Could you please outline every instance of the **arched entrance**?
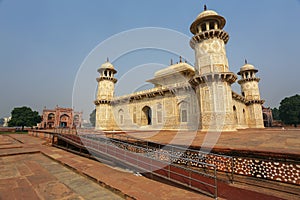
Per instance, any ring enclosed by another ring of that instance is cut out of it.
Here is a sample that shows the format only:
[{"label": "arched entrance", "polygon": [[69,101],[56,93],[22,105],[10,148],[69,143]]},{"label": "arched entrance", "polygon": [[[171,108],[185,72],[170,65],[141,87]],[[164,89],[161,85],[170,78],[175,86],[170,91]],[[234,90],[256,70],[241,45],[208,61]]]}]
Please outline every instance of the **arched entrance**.
[{"label": "arched entrance", "polygon": [[46,128],[54,128],[54,123],[52,122],[48,122],[48,127]]},{"label": "arched entrance", "polygon": [[263,119],[265,128],[266,127],[271,127],[272,125],[272,120],[271,116],[266,113],[263,113]]},{"label": "arched entrance", "polygon": [[238,119],[236,106],[233,106],[234,118],[236,126],[238,123]]},{"label": "arched entrance", "polygon": [[52,113],[51,112],[48,116],[48,121],[53,121],[55,119],[55,115]]},{"label": "arched entrance", "polygon": [[152,123],[152,112],[150,107],[149,106],[145,106],[144,108],[143,106],[142,112],[141,125],[143,126],[147,125],[151,125]]},{"label": "arched entrance", "polygon": [[49,113],[47,119],[47,125],[45,125],[45,128],[53,128],[54,127],[55,117],[54,113]]},{"label": "arched entrance", "polygon": [[119,125],[123,125],[124,123],[124,112],[121,108],[118,112],[119,124]]},{"label": "arched entrance", "polygon": [[246,125],[246,114],[245,109],[243,109],[242,122],[243,125]]},{"label": "arched entrance", "polygon": [[60,124],[59,122],[60,127],[66,128],[67,126],[68,128],[69,122],[69,116],[66,114],[64,114],[60,116]]},{"label": "arched entrance", "polygon": [[180,109],[179,114],[179,122],[188,122],[188,103],[185,101],[183,101],[179,103],[179,111]]}]

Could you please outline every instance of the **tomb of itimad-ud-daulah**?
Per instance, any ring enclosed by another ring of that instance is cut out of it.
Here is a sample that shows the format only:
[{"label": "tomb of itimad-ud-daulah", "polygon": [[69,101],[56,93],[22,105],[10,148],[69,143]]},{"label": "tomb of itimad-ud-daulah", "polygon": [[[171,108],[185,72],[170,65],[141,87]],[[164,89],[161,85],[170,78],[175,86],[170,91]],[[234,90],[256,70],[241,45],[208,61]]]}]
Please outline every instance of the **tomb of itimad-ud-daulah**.
[{"label": "tomb of itimad-ud-daulah", "polygon": [[[96,129],[107,130],[188,130],[211,131],[234,131],[238,129],[253,128],[264,128],[263,124],[262,105],[264,101],[260,99],[260,94],[258,85],[259,79],[255,74],[259,71],[252,65],[246,63],[240,69],[238,73],[239,77],[234,73],[230,71],[225,46],[229,39],[229,34],[223,30],[226,22],[224,18],[214,11],[205,8],[203,12],[199,14],[190,27],[190,31],[194,35],[190,41],[190,45],[195,53],[195,66],[191,66],[186,62],[180,61],[156,72],[153,78],[147,81],[155,86],[151,89],[137,92],[123,96],[115,97],[114,90],[117,80],[114,76],[117,72],[113,65],[107,61],[97,70],[101,75],[97,78],[98,86],[97,98],[94,102],[96,106]],[[233,93],[231,85],[236,82],[241,85],[241,94]]]}]

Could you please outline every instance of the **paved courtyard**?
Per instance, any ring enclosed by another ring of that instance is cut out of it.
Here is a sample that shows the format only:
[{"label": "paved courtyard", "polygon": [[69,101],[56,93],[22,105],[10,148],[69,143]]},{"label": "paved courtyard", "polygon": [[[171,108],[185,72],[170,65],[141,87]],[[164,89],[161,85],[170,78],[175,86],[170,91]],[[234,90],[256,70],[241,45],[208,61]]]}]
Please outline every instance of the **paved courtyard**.
[{"label": "paved courtyard", "polygon": [[69,199],[109,199],[113,200],[122,199],[121,197],[106,189],[100,186],[94,182],[78,174],[56,162],[39,153],[32,154],[26,154],[10,156],[0,157],[0,199],[6,200],[7,199]]},{"label": "paved courtyard", "polygon": [[213,148],[217,150],[227,150],[250,151],[257,151],[271,153],[276,153],[289,154],[300,155],[300,129],[291,129],[287,130],[277,129],[248,129],[246,130],[240,130],[236,132],[224,132],[220,133],[216,132],[207,133],[203,132],[171,131],[161,131],[139,132],[128,132],[127,134],[134,137],[163,144],[184,145],[192,146],[198,148],[199,146],[204,147]]},{"label": "paved courtyard", "polygon": [[[44,140],[34,137],[22,134],[14,134],[12,135],[0,135],[0,199],[92,199],[143,199],[147,200],[158,199],[213,199],[204,195],[152,180],[142,176],[136,176],[131,172],[103,164],[98,162],[51,146]],[[274,131],[266,130],[254,131],[250,134],[250,130],[246,130],[233,133],[222,133],[216,143],[215,148],[219,148],[235,150],[249,150],[279,152],[286,154],[290,154],[299,155],[299,130],[280,130]],[[183,144],[187,141],[186,132],[179,133],[170,131],[156,132],[128,133],[132,136],[162,143]],[[249,193],[258,195],[255,191],[266,194],[263,198],[258,197],[255,199],[281,199],[274,196],[281,196],[285,199],[299,199],[293,195],[274,193],[274,191],[266,191],[262,188],[252,188],[248,186],[235,184],[235,187],[241,187]],[[200,132],[193,135],[192,145],[199,146],[205,139],[205,134]],[[232,191],[239,192],[236,190],[229,190],[224,190],[232,200],[241,198],[246,199],[251,199],[242,193],[233,195]]]},{"label": "paved courtyard", "polygon": [[211,198],[204,195],[152,180],[142,176],[137,176],[130,172],[106,165],[98,162],[54,147],[48,146],[44,140],[26,135],[12,134],[14,135],[0,135],[0,199],[6,200],[15,199],[99,199],[139,199],[143,200],[162,199],[205,199],[210,200]]}]

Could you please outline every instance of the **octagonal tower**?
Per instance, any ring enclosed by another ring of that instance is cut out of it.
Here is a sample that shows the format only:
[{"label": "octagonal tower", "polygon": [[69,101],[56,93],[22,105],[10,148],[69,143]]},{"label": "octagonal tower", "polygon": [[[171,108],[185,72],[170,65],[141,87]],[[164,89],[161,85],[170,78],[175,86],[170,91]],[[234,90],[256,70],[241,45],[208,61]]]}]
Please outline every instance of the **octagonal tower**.
[{"label": "octagonal tower", "polygon": [[113,100],[114,94],[114,90],[115,84],[117,80],[114,76],[117,72],[112,64],[107,60],[108,61],[101,65],[101,67],[97,70],[100,74],[100,78],[97,78],[98,86],[97,97],[95,101],[94,102],[96,106],[96,129],[107,130],[111,130],[114,125],[113,115],[111,101]]},{"label": "octagonal tower", "polygon": [[237,74],[241,76],[241,78],[238,82],[241,86],[241,90],[242,94],[243,95],[247,102],[248,112],[248,120],[249,128],[264,128],[262,110],[262,105],[264,102],[264,100],[261,100],[260,95],[258,83],[261,79],[255,76],[258,71],[253,65],[249,64],[245,60],[245,65],[240,68],[240,72]]},{"label": "octagonal tower", "polygon": [[221,16],[216,12],[211,10],[207,10],[205,5],[204,11],[200,13],[191,25],[190,30],[194,35],[189,43],[195,52],[195,64],[196,76],[189,82],[195,87],[199,97],[200,117],[200,125],[199,129],[206,131],[236,131],[236,125],[234,123],[232,103],[232,93],[231,84],[235,82],[237,78],[235,74],[229,71],[228,59],[227,59],[225,46],[229,39],[229,34],[223,30],[226,22],[225,18]]}]

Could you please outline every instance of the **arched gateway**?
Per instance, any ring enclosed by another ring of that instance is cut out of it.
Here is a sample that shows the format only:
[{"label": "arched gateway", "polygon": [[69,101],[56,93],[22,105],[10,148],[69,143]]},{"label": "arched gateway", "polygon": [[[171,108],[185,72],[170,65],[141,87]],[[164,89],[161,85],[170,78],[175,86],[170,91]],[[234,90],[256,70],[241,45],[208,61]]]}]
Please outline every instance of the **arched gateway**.
[{"label": "arched gateway", "polygon": [[150,107],[148,106],[144,106],[146,107],[143,107],[142,111],[141,124],[142,126],[151,125],[152,123],[152,112]]}]

